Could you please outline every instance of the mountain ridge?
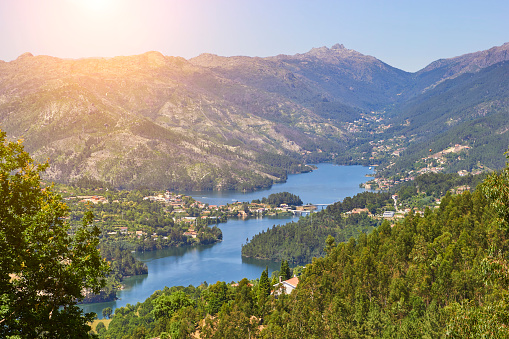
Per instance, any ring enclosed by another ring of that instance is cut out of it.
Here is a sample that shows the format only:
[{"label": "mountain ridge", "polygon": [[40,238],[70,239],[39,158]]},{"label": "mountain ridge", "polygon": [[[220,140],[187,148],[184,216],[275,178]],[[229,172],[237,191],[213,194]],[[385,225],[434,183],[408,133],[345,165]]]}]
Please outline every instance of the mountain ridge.
[{"label": "mountain ridge", "polygon": [[[340,129],[309,113],[304,116],[295,104],[253,89],[240,88],[227,79],[219,79],[215,75],[180,58],[166,57],[156,51],[137,56],[97,59],[65,60],[44,56],[31,56],[26,54],[17,60],[0,65],[0,126],[15,137],[25,136],[25,145],[39,160],[51,157],[50,178],[58,180],[65,176],[72,180],[83,175],[91,176],[118,186],[136,182],[154,185],[146,173],[155,165],[164,175],[149,174],[159,182],[188,182],[192,188],[221,189],[247,189],[261,185],[266,186],[286,178],[286,171],[298,171],[298,164],[305,168],[296,158],[303,147],[276,131],[279,123],[274,121],[278,116],[294,124],[316,125],[338,136],[342,133]],[[289,168],[282,169],[268,164],[251,164],[255,158],[264,157],[266,152],[283,156],[290,152]],[[295,131],[300,142],[317,143],[302,131]],[[253,101],[250,97],[264,101],[263,105],[255,103],[247,112],[245,104]],[[178,168],[168,173],[167,166]],[[255,176],[254,183],[247,180],[251,176]],[[273,117],[267,120],[263,115]],[[122,164],[123,159],[130,164]]]},{"label": "mountain ridge", "polygon": [[509,59],[509,44],[432,63],[417,73],[407,73],[374,58],[336,44],[330,48],[320,47],[301,54],[266,57],[222,57],[207,53],[188,60],[152,51],[137,55],[108,58],[62,59],[25,53],[13,61],[0,63],[0,126],[13,138],[24,137],[26,148],[40,160],[51,159],[49,179],[71,181],[87,176],[121,187],[130,187],[139,185],[177,187],[179,182],[187,189],[249,189],[269,186],[274,182],[285,180],[287,174],[308,170],[303,163],[330,160],[340,153],[347,153],[352,141],[356,140],[358,132],[350,131],[349,124],[371,116],[373,111],[397,112],[396,108],[445,82],[467,73],[475,73],[500,60]]}]

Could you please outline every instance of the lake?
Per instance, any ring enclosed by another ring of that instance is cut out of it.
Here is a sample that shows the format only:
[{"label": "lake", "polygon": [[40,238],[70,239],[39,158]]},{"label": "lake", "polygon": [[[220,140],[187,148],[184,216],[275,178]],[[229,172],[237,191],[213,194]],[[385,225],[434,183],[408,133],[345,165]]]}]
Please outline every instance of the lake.
[{"label": "lake", "polygon": [[[217,281],[236,282],[245,277],[249,279],[259,278],[263,270],[268,266],[269,273],[280,268],[280,263],[245,258],[241,258],[241,245],[258,233],[277,224],[284,224],[298,218],[294,216],[283,218],[251,218],[246,220],[233,218],[219,225],[223,233],[223,241],[216,244],[204,246],[175,248],[134,254],[136,257],[147,264],[149,273],[145,275],[128,278],[124,280],[125,289],[117,293],[118,300],[110,302],[81,305],[85,312],[94,312],[102,319],[102,309],[109,307],[113,309],[146,300],[155,290],[160,290],[167,286],[179,286],[198,285],[205,281],[211,285]],[[366,175],[373,172],[366,167],[358,166],[340,166],[329,164],[319,164],[317,169],[309,173],[290,175],[286,183],[277,184],[266,190],[245,193],[239,192],[182,192],[204,203],[219,205],[240,201],[250,201],[266,197],[270,194],[286,191],[298,195],[304,203],[329,204],[339,201],[348,196],[352,196],[363,191],[359,184],[367,181]]]}]

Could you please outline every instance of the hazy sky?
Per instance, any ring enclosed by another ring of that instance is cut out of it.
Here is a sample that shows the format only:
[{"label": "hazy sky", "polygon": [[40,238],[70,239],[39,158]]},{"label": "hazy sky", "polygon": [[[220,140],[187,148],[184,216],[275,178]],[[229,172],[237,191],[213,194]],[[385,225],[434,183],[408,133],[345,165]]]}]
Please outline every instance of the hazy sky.
[{"label": "hazy sky", "polygon": [[258,56],[304,53],[313,48],[341,43],[346,47],[377,58],[395,67],[408,71],[417,71],[436,59],[452,57],[493,47],[509,41],[509,0],[470,0],[347,0],[314,1],[288,0],[54,0],[0,0],[0,60],[9,61],[26,52],[66,58],[129,55],[155,50],[167,55],[191,58],[203,53],[212,53],[225,56],[241,55]]}]

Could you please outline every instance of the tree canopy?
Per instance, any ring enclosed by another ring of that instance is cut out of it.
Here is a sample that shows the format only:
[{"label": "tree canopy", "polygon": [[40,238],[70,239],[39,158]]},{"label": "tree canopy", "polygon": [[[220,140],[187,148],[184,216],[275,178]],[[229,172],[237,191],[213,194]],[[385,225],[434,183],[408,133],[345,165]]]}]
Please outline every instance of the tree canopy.
[{"label": "tree canopy", "polygon": [[265,197],[260,201],[264,204],[268,204],[276,206],[280,206],[282,204],[301,206],[303,203],[299,196],[293,194],[288,192],[279,192],[281,193],[276,193],[270,194],[266,199]]},{"label": "tree canopy", "polygon": [[[362,233],[346,242],[328,236],[322,243],[325,247],[325,257],[313,259],[300,276],[297,288],[290,294],[271,295],[266,271],[262,272],[260,279],[251,283],[244,279],[238,284],[227,286],[223,281],[210,286],[205,284],[195,287],[173,287],[158,291],[145,302],[116,310],[108,330],[101,338],[131,338],[145,330],[145,336],[156,336],[171,333],[171,337],[183,338],[198,332],[201,338],[503,338],[509,337],[508,325],[509,295],[509,262],[507,258],[509,247],[509,166],[500,172],[492,174],[472,193],[468,191],[461,194],[446,193],[437,209],[426,209],[423,214],[411,211],[392,226],[388,220],[383,222],[368,234]],[[155,318],[157,302],[161,295],[169,295],[182,290],[193,301],[192,305]],[[349,206],[341,204],[326,209],[320,222]],[[280,271],[286,270],[285,258]]]},{"label": "tree canopy", "polygon": [[108,268],[107,263],[102,260],[97,249],[98,243],[99,229],[92,224],[93,216],[90,211],[85,214],[82,225],[72,229],[66,221],[67,209],[60,196],[54,193],[50,187],[42,187],[40,175],[49,165],[34,162],[24,149],[21,141],[15,142],[6,141],[6,132],[0,131],[0,223],[0,337],[5,338],[87,338],[90,328],[87,324],[95,314],[84,314],[76,305],[87,290],[98,293]]}]

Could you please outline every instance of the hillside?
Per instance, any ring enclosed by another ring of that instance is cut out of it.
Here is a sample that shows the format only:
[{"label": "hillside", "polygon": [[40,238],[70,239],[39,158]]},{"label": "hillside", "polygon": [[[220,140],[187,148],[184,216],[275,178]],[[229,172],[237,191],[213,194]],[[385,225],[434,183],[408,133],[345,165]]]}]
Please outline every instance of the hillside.
[{"label": "hillside", "polygon": [[[12,139],[22,138],[28,150],[39,160],[51,160],[47,179],[63,182],[73,182],[82,178],[94,179],[119,188],[145,187],[180,189],[246,190],[270,186],[275,182],[284,181],[289,173],[297,173],[310,170],[305,163],[335,160],[342,164],[372,162],[364,155],[373,151],[372,141],[385,140],[403,135],[407,138],[405,158],[397,167],[409,168],[422,154],[422,147],[436,149],[466,142],[478,161],[488,149],[499,156],[507,147],[504,116],[507,112],[506,73],[509,44],[454,58],[440,60],[413,74],[396,69],[371,56],[367,56],[338,44],[331,47],[314,48],[307,53],[263,58],[247,57],[224,57],[207,54],[188,60],[152,52],[134,56],[69,60],[26,53],[12,62],[0,62],[0,127]],[[491,168],[501,168],[503,159],[481,162]],[[458,162],[451,169],[469,169]]]},{"label": "hillside", "polygon": [[346,137],[342,129],[292,101],[257,89],[239,85],[230,80],[218,76],[181,58],[166,57],[154,51],[142,55],[107,59],[65,60],[43,56],[22,55],[15,61],[0,64],[0,126],[12,138],[23,138],[27,148],[38,160],[50,158],[49,179],[69,182],[85,175],[119,187],[148,186],[195,189],[249,189],[269,186],[275,181],[286,180],[286,174],[309,170],[302,165],[302,153],[339,150],[339,141]]},{"label": "hillside", "polygon": [[485,68],[475,73],[466,73],[442,83],[422,94],[396,107],[392,113],[393,128],[386,132],[390,134],[411,136],[412,140],[407,148],[395,162],[393,169],[410,168],[412,164],[429,155],[428,149],[438,152],[457,144],[470,147],[465,155],[449,159],[448,170],[453,171],[464,170],[471,171],[480,165],[493,169],[500,169],[504,164],[503,154],[509,146],[509,80],[509,61],[504,61]]},{"label": "hillside", "polygon": [[500,46],[496,46],[484,51],[480,51],[446,59],[441,59],[431,63],[423,69],[414,74],[420,84],[419,89],[424,90],[427,88],[436,86],[437,84],[449,79],[452,79],[465,73],[474,73],[482,69],[493,65],[500,62],[509,60],[509,43],[506,43]]},{"label": "hillside", "polygon": [[242,256],[275,261],[281,261],[286,260],[295,264],[308,264],[313,258],[325,255],[324,244],[329,236],[333,237],[339,242],[343,242],[362,233],[369,233],[381,224],[380,220],[372,218],[370,214],[381,213],[388,208],[393,208],[394,202],[389,193],[380,193],[364,192],[352,197],[347,197],[341,202],[334,203],[323,210],[301,218],[296,222],[291,222],[284,225],[277,225],[252,237],[250,241],[242,246]]},{"label": "hillside", "polygon": [[142,336],[157,336],[215,338],[487,338],[505,338],[509,335],[507,314],[509,278],[507,272],[508,262],[504,254],[508,247],[509,218],[505,208],[509,197],[506,189],[509,178],[509,166],[501,174],[491,176],[473,193],[467,192],[457,195],[445,194],[438,208],[426,210],[423,216],[410,212],[392,227],[387,220],[369,234],[360,233],[359,238],[337,244],[329,237],[325,245],[325,258],[316,258],[301,271],[296,288],[289,294],[271,294],[271,283],[265,270],[259,280],[249,282],[246,278],[233,285],[220,282],[210,285],[166,288],[156,292],[144,302],[116,309],[108,330],[99,331],[100,338],[114,338]]}]

